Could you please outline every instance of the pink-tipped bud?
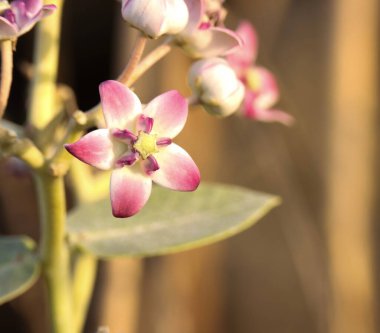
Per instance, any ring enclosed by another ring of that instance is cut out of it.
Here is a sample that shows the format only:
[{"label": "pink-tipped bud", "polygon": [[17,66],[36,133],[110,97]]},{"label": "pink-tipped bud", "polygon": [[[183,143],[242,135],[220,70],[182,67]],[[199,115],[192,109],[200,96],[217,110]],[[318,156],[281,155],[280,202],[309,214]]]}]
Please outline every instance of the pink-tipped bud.
[{"label": "pink-tipped bud", "polygon": [[188,8],[183,0],[123,0],[122,5],[122,16],[129,24],[141,31],[149,37],[153,38],[157,38],[165,34],[176,34],[182,31],[187,25],[189,17]]},{"label": "pink-tipped bud", "polygon": [[237,77],[234,71],[223,58],[210,58],[195,62],[192,66],[189,73],[189,84],[192,89],[193,93],[198,99],[207,111],[211,114],[223,117],[228,116],[237,111],[243,100],[245,90],[244,86]]}]

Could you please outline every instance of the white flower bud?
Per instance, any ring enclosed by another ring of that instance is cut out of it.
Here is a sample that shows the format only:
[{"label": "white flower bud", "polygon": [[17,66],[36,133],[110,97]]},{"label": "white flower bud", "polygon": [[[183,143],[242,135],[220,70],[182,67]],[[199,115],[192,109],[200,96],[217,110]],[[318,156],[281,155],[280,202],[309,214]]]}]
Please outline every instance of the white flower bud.
[{"label": "white flower bud", "polygon": [[218,58],[210,58],[195,62],[190,69],[188,81],[193,93],[199,100],[206,110],[211,114],[224,117],[230,115],[236,111],[237,111],[243,100],[245,91],[244,85],[240,81],[233,70],[224,59]]},{"label": "white flower bud", "polygon": [[141,31],[148,36],[152,38],[157,38],[164,34],[176,34],[182,31],[187,25],[189,17],[188,9],[184,1],[185,0],[123,0],[122,5],[122,16],[129,24]]}]

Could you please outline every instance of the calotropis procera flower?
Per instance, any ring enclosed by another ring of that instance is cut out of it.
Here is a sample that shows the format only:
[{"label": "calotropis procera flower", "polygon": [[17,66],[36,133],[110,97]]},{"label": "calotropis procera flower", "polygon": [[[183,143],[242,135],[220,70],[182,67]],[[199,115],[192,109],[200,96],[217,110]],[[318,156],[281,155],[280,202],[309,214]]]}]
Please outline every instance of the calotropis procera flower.
[{"label": "calotropis procera flower", "polygon": [[165,34],[176,34],[183,30],[187,24],[189,16],[188,10],[184,0],[122,0],[122,17],[132,26],[143,32],[146,35],[152,38],[157,38]]},{"label": "calotropis procera flower", "polygon": [[182,129],[186,121],[188,112],[188,102],[176,91],[170,91],[158,96],[144,107],[138,98],[133,92],[117,81],[105,81],[100,86],[101,103],[107,128],[94,130],[74,143],[65,145],[66,149],[73,155],[84,162],[102,170],[112,170],[110,186],[112,211],[115,217],[128,217],[137,213],[146,203],[151,193],[152,181],[170,189],[182,191],[193,191],[198,187],[200,180],[200,174],[196,165],[186,151],[171,141]]},{"label": "calotropis procera flower", "polygon": [[14,39],[27,32],[32,29],[37,22],[47,16],[53,13],[56,8],[56,5],[43,5],[42,0],[15,0],[10,3],[4,0],[0,0],[0,40]]},{"label": "calotropis procera flower", "polygon": [[241,38],[233,31],[224,27],[224,19],[226,15],[226,10],[221,6],[221,1],[215,0],[209,2],[205,0],[185,0],[189,11],[189,21],[185,29],[175,36],[177,44],[190,56],[194,58],[206,58],[226,55],[231,52],[237,47],[241,45]]},{"label": "calotropis procera flower", "polygon": [[279,91],[275,77],[270,71],[263,67],[255,65],[258,47],[258,42],[256,33],[252,25],[248,21],[243,21],[236,31],[245,43],[233,53],[227,57],[229,63],[234,70],[245,87],[245,97],[241,109],[242,114],[248,118],[266,122],[279,122],[290,126],[294,121],[293,117],[281,110],[271,108],[277,103],[279,96]]},{"label": "calotropis procera flower", "polygon": [[188,80],[194,95],[209,113],[219,116],[227,116],[238,110],[244,98],[244,86],[237,77],[234,71],[224,59],[218,58],[210,58],[196,61],[190,68]]}]

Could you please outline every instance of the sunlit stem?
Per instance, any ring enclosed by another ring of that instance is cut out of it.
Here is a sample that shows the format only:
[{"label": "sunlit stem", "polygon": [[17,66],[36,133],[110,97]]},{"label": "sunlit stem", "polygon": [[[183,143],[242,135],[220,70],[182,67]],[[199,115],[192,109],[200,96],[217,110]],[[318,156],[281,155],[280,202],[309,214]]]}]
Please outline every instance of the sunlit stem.
[{"label": "sunlit stem", "polygon": [[87,253],[79,252],[77,255],[74,268],[73,285],[73,298],[74,328],[73,333],[81,333],[84,325],[93,291],[96,276],[97,266],[97,259],[91,255]]},{"label": "sunlit stem", "polygon": [[142,60],[135,69],[130,78],[128,81],[128,85],[132,85],[134,83],[148,70],[155,64],[170,52],[172,48],[172,47],[171,43],[170,45],[171,39],[167,39],[165,42],[152,51],[145,57]]},{"label": "sunlit stem", "polygon": [[[126,68],[123,72],[117,79],[124,84],[129,87],[134,83],[148,70],[155,64],[171,51],[172,47],[171,43],[171,39],[168,38],[165,42],[155,49],[142,59],[140,63],[134,65],[133,72],[129,69],[127,74],[127,68],[132,68],[128,64]],[[100,103],[88,111],[86,115],[89,119],[93,120],[100,117],[97,116],[101,110]]]},{"label": "sunlit stem", "polygon": [[129,60],[127,65],[121,74],[118,78],[118,81],[126,85],[129,85],[129,81],[131,76],[139,62],[142,56],[147,41],[147,37],[144,35],[140,33],[138,36],[133,49]]},{"label": "sunlit stem", "polygon": [[56,0],[55,2],[57,9],[54,14],[42,20],[37,27],[36,42],[36,46],[34,56],[34,64],[35,68],[30,93],[30,102],[28,116],[28,123],[39,133],[44,129],[53,118],[57,112],[56,93],[56,82],[58,67],[60,43],[61,21],[62,12],[64,0]]},{"label": "sunlit stem", "polygon": [[0,89],[0,119],[4,115],[5,109],[7,105],[11,87],[12,80],[13,66],[13,59],[12,40],[5,40],[1,42],[1,66]]},{"label": "sunlit stem", "polygon": [[193,95],[187,98],[187,99],[189,106],[194,106],[200,103],[199,98],[198,96]]},{"label": "sunlit stem", "polygon": [[73,328],[72,323],[72,299],[69,270],[69,253],[65,238],[66,208],[64,182],[62,177],[56,177],[43,173],[36,173],[36,179],[41,225],[41,245],[42,273],[46,282],[49,305],[51,329],[51,333],[71,333]]}]

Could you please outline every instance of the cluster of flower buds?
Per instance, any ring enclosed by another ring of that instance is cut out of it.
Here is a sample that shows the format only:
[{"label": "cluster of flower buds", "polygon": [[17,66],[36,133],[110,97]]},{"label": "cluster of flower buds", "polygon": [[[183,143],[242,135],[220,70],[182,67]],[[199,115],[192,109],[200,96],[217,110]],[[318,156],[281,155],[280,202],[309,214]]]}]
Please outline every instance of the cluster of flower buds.
[{"label": "cluster of flower buds", "polygon": [[[123,17],[133,26],[137,28],[150,37],[156,38],[164,34],[171,35],[176,45],[180,46],[191,58],[200,59],[193,64],[189,72],[189,84],[192,89],[195,99],[211,114],[222,117],[231,115],[237,111],[248,118],[268,122],[277,121],[287,125],[292,124],[293,118],[284,112],[271,107],[277,102],[279,95],[275,77],[266,69],[255,65],[257,53],[257,37],[253,26],[247,22],[242,22],[236,32],[226,28],[224,24],[227,12],[223,5],[224,0],[163,0],[159,1],[139,0],[123,0],[122,11]],[[226,62],[223,57],[227,58]]]}]

